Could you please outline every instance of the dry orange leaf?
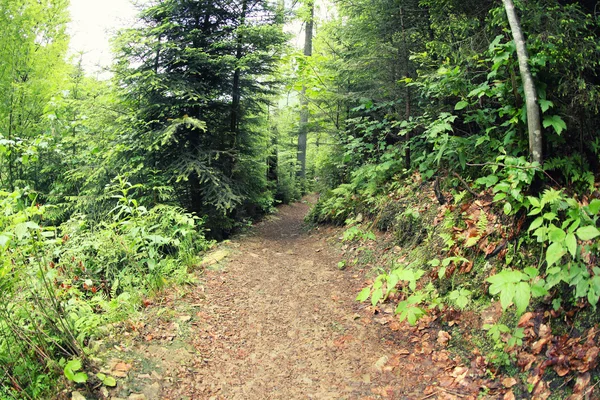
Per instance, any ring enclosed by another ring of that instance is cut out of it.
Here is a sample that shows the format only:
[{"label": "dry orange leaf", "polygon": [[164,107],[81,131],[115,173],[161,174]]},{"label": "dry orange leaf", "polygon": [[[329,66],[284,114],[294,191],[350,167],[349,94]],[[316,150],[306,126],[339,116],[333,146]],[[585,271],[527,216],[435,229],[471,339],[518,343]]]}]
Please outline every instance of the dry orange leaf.
[{"label": "dry orange leaf", "polygon": [[518,327],[523,327],[528,324],[529,320],[530,321],[534,314],[532,312],[528,312],[524,314],[523,314],[519,320],[518,323]]},{"label": "dry orange leaf", "polygon": [[451,336],[448,332],[441,330],[438,332],[437,343],[442,346],[447,346],[448,343],[451,338]]},{"label": "dry orange leaf", "polygon": [[504,394],[503,399],[504,400],[515,400],[515,396],[512,390],[512,389],[510,390]]},{"label": "dry orange leaf", "polygon": [[502,384],[507,388],[510,388],[517,384],[517,382],[515,378],[511,377],[507,377],[502,380]]},{"label": "dry orange leaf", "polygon": [[587,373],[581,374],[578,376],[575,384],[573,390],[574,393],[582,393],[590,383],[591,377],[589,372],[585,372]]},{"label": "dry orange leaf", "polygon": [[122,362],[117,362],[113,367],[111,371],[111,375],[118,377],[126,377],[128,373],[128,371],[133,367],[131,366],[133,365]]}]

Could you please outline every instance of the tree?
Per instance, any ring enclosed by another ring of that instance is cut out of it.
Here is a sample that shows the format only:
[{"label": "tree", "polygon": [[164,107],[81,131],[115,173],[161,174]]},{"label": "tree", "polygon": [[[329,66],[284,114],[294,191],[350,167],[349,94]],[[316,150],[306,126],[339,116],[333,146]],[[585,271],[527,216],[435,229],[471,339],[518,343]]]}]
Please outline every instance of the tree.
[{"label": "tree", "polygon": [[0,24],[2,31],[0,39],[0,91],[2,95],[0,99],[0,185],[12,189],[16,186],[34,184],[40,179],[39,168],[36,164],[40,147],[49,147],[54,140],[49,128],[50,119],[43,118],[45,109],[52,97],[57,94],[67,75],[65,57],[68,41],[66,30],[68,0],[47,0],[43,1],[25,0],[18,1],[0,0]]},{"label": "tree", "polygon": [[516,47],[520,73],[523,85],[525,96],[527,116],[529,141],[529,150],[532,160],[541,164],[543,160],[542,145],[542,128],[540,118],[540,112],[535,85],[529,67],[529,58],[526,46],[525,41],[515,8],[512,0],[503,0],[504,5]]},{"label": "tree", "polygon": [[265,0],[220,2],[180,0],[166,0],[145,8],[140,16],[144,26],[124,31],[117,42],[119,62],[116,75],[120,86],[124,88],[123,95],[137,115],[133,130],[124,139],[129,159],[144,165],[142,175],[154,170],[158,185],[174,185],[180,203],[200,215],[209,215],[214,223],[213,234],[231,223],[224,218],[258,202],[266,203],[266,161],[267,133],[254,126],[254,116],[262,113],[271,93],[272,78],[281,47],[285,41],[275,10]]},{"label": "tree", "polygon": [[[301,91],[300,104],[300,119],[298,139],[298,162],[299,166],[298,177],[305,180],[306,174],[306,163],[307,143],[309,115],[308,101],[306,93],[306,87],[304,84]],[[310,0],[307,2],[308,12],[305,22],[305,33],[303,53],[304,57],[312,57],[314,17],[314,0]]]}]

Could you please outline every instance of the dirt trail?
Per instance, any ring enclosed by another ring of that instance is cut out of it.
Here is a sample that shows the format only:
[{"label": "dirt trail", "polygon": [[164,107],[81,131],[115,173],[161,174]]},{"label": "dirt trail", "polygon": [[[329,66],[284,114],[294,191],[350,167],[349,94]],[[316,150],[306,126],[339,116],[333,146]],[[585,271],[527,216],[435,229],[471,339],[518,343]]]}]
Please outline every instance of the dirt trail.
[{"label": "dirt trail", "polygon": [[132,366],[127,379],[112,398],[152,399],[362,399],[391,398],[395,399],[452,398],[447,391],[436,393],[431,386],[449,362],[449,353],[440,350],[426,331],[410,330],[393,330],[373,322],[373,315],[354,299],[365,278],[352,271],[340,271],[337,267],[339,257],[322,232],[303,231],[303,221],[310,204],[298,203],[279,208],[277,215],[257,225],[249,235],[242,236],[231,243],[232,252],[222,268],[208,269],[202,278],[202,284],[183,296],[165,296],[164,303],[152,305],[156,318],[138,330],[138,336],[129,345],[121,344],[120,359]]}]

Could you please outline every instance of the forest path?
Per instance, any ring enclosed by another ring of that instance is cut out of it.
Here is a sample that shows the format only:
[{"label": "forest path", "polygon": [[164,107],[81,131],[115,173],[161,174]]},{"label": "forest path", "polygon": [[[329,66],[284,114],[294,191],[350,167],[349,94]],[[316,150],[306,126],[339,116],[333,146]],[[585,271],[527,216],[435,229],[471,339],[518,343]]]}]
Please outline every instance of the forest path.
[{"label": "forest path", "polygon": [[[390,328],[374,322],[376,317],[354,299],[364,282],[364,277],[352,271],[340,271],[337,267],[339,256],[329,241],[333,232],[327,228],[305,232],[303,220],[311,205],[305,202],[279,207],[279,212],[254,227],[249,234],[240,236],[229,244],[231,253],[222,267],[209,267],[201,277],[202,283],[183,295],[169,294],[148,309],[149,317],[129,346],[124,344],[120,358],[130,370],[127,379],[113,395],[133,399],[363,399],[390,398],[395,399],[454,398],[451,393],[430,385],[452,367],[447,351],[436,348],[437,330],[427,334],[427,329]],[[113,362],[109,369],[121,368]]]}]

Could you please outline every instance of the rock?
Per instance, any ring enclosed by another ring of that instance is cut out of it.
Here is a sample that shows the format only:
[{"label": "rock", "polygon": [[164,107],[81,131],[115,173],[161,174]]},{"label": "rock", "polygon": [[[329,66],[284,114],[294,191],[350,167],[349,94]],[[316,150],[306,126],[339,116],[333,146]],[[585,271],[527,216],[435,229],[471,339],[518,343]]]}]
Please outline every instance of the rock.
[{"label": "rock", "polygon": [[144,388],[143,389],[142,391],[145,396],[145,399],[150,400],[160,400],[161,398],[161,387],[159,383],[158,382],[154,382],[154,383]]},{"label": "rock", "polygon": [[230,252],[226,250],[222,249],[223,250],[218,250],[211,253],[205,256],[202,260],[200,264],[201,267],[205,267],[216,264],[220,262],[230,254]]},{"label": "rock", "polygon": [[74,391],[71,396],[71,400],[86,400],[85,396],[83,396],[80,392],[76,391]]},{"label": "rock", "polygon": [[380,372],[383,372],[383,369],[389,360],[389,357],[387,356],[382,356],[374,365],[374,369]]},{"label": "rock", "polygon": [[179,320],[184,323],[190,321],[192,317],[189,315],[181,315],[183,316],[179,316]]}]

